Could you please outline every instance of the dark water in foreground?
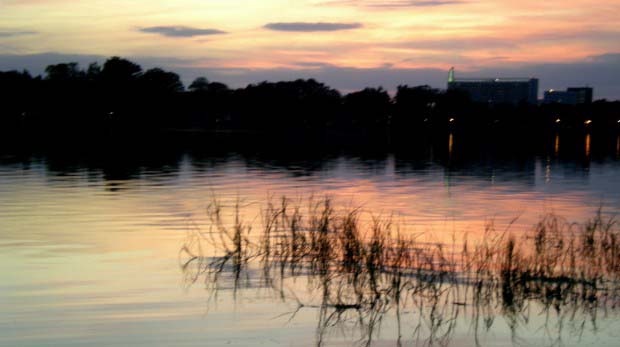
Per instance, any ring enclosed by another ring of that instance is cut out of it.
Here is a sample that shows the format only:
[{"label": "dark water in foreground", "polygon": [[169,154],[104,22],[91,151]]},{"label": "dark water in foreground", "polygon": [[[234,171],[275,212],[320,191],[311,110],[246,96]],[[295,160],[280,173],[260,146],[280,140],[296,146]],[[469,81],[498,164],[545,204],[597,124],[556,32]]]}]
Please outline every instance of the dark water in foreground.
[{"label": "dark water in foreground", "polygon": [[[353,206],[374,214],[394,214],[408,233],[422,233],[427,240],[447,243],[467,232],[474,238],[480,236],[486,222],[492,219],[503,228],[515,217],[520,216],[510,228],[516,232],[527,231],[545,212],[554,212],[576,222],[592,217],[600,205],[608,213],[616,213],[620,204],[620,149],[616,138],[601,139],[586,134],[566,139],[555,137],[520,150],[518,146],[492,143],[471,145],[454,133],[425,146],[367,149],[353,145],[341,150],[312,150],[296,148],[260,148],[238,151],[212,141],[199,146],[167,148],[145,145],[135,150],[117,149],[105,151],[55,149],[20,152],[10,151],[0,156],[0,346],[193,346],[248,345],[299,346],[316,345],[321,316],[318,308],[307,307],[290,316],[298,308],[296,300],[282,299],[276,292],[258,285],[234,291],[225,285],[213,298],[202,278],[190,285],[180,268],[180,251],[191,231],[209,229],[205,206],[214,195],[227,207],[241,200],[246,221],[260,230],[260,211],[269,197],[285,195],[292,198],[330,195],[339,206]],[[490,345],[616,345],[620,323],[614,310],[600,311],[595,322],[582,310],[574,311],[575,321],[556,319],[565,313],[542,309],[534,303],[519,316],[519,336],[516,342],[501,311],[480,323],[485,329],[473,329],[469,315],[438,316],[434,319],[453,318],[457,324],[446,340],[427,340],[435,326],[431,321],[413,321],[419,307],[406,307],[402,313],[400,333],[394,312],[386,312],[371,343],[377,346],[440,344],[457,346]],[[322,331],[321,340],[327,346],[366,344],[356,316],[347,316],[343,323]],[[289,292],[312,301],[318,293],[308,292],[303,279],[286,284]]]}]

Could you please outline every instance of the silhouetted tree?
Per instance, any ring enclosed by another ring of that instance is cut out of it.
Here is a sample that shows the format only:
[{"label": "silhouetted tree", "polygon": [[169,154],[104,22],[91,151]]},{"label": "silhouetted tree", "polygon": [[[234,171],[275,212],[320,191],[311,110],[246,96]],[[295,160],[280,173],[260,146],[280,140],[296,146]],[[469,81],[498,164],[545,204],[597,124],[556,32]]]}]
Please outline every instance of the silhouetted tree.
[{"label": "silhouetted tree", "polygon": [[[114,114],[116,118],[120,118],[128,121],[127,117],[136,117],[141,105],[139,105],[139,79],[142,74],[142,68],[137,64],[125,59],[117,57],[112,57],[105,62],[100,74],[100,85],[102,97],[106,101],[104,105],[102,111],[107,114]],[[125,116],[121,116],[124,112]]]},{"label": "silhouetted tree", "polygon": [[15,71],[0,72],[0,128],[6,131],[10,131],[21,124],[24,119],[34,107],[33,99],[37,98],[38,87],[39,78],[36,82],[26,70],[21,72]]},{"label": "silhouetted tree", "polygon": [[410,87],[406,85],[399,85],[395,97],[395,112],[393,120],[393,125],[396,129],[400,129],[410,131],[412,127],[418,127],[423,125],[432,123],[433,119],[436,114],[437,105],[441,97],[441,92],[426,85],[414,87]]},{"label": "silhouetted tree", "polygon": [[67,81],[75,81],[84,78],[85,76],[84,72],[79,69],[78,63],[74,62],[69,63],[64,63],[52,65],[47,66],[45,70],[46,74],[45,80],[64,82]]},{"label": "silhouetted tree", "polygon": [[137,64],[125,59],[117,57],[112,57],[105,62],[103,68],[101,72],[103,77],[108,81],[120,83],[135,80],[140,76],[142,72],[142,68]]},{"label": "silhouetted tree", "polygon": [[198,77],[189,85],[188,90],[192,92],[204,92],[208,91],[209,87],[209,82],[207,78],[203,77]]},{"label": "silhouetted tree", "polygon": [[[51,65],[47,66],[45,70],[46,74],[44,81],[44,90],[45,94],[42,97],[46,100],[45,104],[49,111],[56,112],[62,112],[54,117],[56,123],[62,121],[61,117],[67,117],[83,106],[85,102],[84,98],[87,94],[86,73],[81,70],[77,62],[70,62]],[[75,123],[75,119],[67,122],[70,123]],[[63,124],[63,126],[68,126],[68,124]]]},{"label": "silhouetted tree", "polygon": [[299,79],[294,81],[273,83],[265,82],[255,85],[249,85],[244,89],[234,92],[235,122],[238,127],[275,130],[290,129],[304,129],[325,126],[338,110],[340,102],[340,93],[312,79],[307,80]]},{"label": "silhouetted tree", "polygon": [[154,68],[148,70],[139,77],[143,92],[152,92],[162,94],[176,93],[184,91],[184,87],[179,77],[176,73],[165,71],[159,68]]},{"label": "silhouetted tree", "polygon": [[226,84],[218,82],[209,82],[207,86],[207,91],[213,93],[220,93],[229,91],[229,87]]},{"label": "silhouetted tree", "polygon": [[455,89],[451,89],[444,92],[439,99],[437,104],[438,111],[441,115],[450,117],[454,116],[465,115],[471,111],[473,104],[469,95],[467,92]]},{"label": "silhouetted tree", "polygon": [[100,77],[102,69],[100,65],[96,62],[94,62],[90,64],[86,72],[86,75],[89,80],[94,81],[98,80]]},{"label": "silhouetted tree", "polygon": [[365,88],[364,90],[347,94],[344,98],[344,105],[347,118],[356,126],[360,126],[372,130],[379,126],[387,126],[391,103],[391,99],[388,93],[381,87],[378,88]]}]

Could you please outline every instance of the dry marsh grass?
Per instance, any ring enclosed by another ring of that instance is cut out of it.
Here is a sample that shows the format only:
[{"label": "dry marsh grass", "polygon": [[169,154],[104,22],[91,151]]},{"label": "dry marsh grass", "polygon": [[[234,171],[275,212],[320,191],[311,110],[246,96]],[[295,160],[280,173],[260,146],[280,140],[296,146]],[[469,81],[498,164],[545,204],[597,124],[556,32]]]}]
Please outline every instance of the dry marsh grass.
[{"label": "dry marsh grass", "polygon": [[[297,307],[291,318],[301,309],[312,307],[320,311],[316,345],[324,344],[325,331],[341,324],[353,324],[360,332],[360,344],[370,346],[385,314],[392,312],[398,317],[398,345],[402,344],[401,313],[406,310],[417,312],[417,326],[408,336],[420,345],[449,345],[459,315],[467,314],[478,344],[478,333],[490,329],[496,316],[505,317],[515,343],[519,343],[518,328],[527,322],[526,314],[534,304],[555,317],[560,327],[570,326],[577,330],[586,328],[586,323],[595,325],[601,311],[615,310],[620,302],[620,229],[613,218],[606,218],[601,211],[584,223],[573,223],[553,214],[544,215],[532,229],[519,234],[509,229],[497,232],[493,223],[488,223],[480,242],[474,244],[464,238],[461,249],[440,243],[421,242],[412,234],[402,231],[392,217],[372,216],[369,222],[362,221],[362,209],[336,207],[330,198],[296,201],[283,197],[278,200],[270,200],[262,209],[258,232],[241,219],[241,203],[232,206],[233,223],[224,223],[222,205],[215,200],[206,208],[210,223],[208,231],[194,231],[180,252],[185,256],[181,266],[189,284],[203,278],[212,294],[216,294],[224,273],[231,281],[229,288],[234,290],[254,282],[250,278],[256,273],[261,285],[273,289],[284,300],[295,300]],[[307,303],[303,294],[287,291],[285,282],[302,277],[307,283],[309,293],[319,293],[320,300]],[[206,248],[218,251],[216,255],[204,256]]]}]

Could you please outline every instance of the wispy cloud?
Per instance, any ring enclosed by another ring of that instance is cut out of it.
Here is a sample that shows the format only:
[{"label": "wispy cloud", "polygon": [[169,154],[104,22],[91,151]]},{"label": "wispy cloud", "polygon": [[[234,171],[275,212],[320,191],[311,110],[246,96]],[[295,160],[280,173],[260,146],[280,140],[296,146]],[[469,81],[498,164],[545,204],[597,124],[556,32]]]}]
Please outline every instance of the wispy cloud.
[{"label": "wispy cloud", "polygon": [[451,0],[438,0],[436,1],[391,1],[378,3],[370,4],[370,6],[377,7],[429,7],[451,5],[461,4],[465,1]]},{"label": "wispy cloud", "polygon": [[361,7],[384,8],[396,8],[419,7],[432,7],[452,5],[458,5],[467,3],[466,1],[458,0],[401,0],[381,1],[369,0],[371,1],[348,0],[334,0],[322,3],[322,5],[331,5],[354,6]]},{"label": "wispy cloud", "polygon": [[487,49],[496,49],[501,48],[510,49],[517,48],[518,44],[505,39],[488,37],[469,37],[467,38],[444,39],[426,40],[418,40],[408,41],[392,44],[386,44],[383,46],[421,50],[429,50],[452,51]]},{"label": "wispy cloud", "polygon": [[548,41],[557,43],[558,42],[583,40],[592,41],[598,41],[611,40],[616,41],[620,36],[620,30],[602,30],[585,28],[587,29],[579,29],[560,31],[543,31],[525,36],[523,41],[534,42],[544,42]]},{"label": "wispy cloud", "polygon": [[210,35],[225,34],[226,32],[221,30],[215,29],[206,29],[183,26],[155,26],[151,27],[146,27],[137,29],[141,32],[157,34],[164,36],[173,37],[186,37],[205,36]]},{"label": "wispy cloud", "polygon": [[15,37],[20,36],[33,35],[37,34],[37,32],[31,31],[0,31],[0,38],[9,37]]},{"label": "wispy cloud", "polygon": [[349,23],[317,22],[313,23],[309,22],[280,22],[278,23],[267,23],[264,27],[271,30],[280,31],[305,32],[324,32],[344,30],[357,29],[364,26],[360,23]]},{"label": "wispy cloud", "polygon": [[297,62],[292,62],[291,66],[292,65],[301,68],[311,69],[324,68],[333,67],[334,65],[328,63],[315,61],[299,61]]}]

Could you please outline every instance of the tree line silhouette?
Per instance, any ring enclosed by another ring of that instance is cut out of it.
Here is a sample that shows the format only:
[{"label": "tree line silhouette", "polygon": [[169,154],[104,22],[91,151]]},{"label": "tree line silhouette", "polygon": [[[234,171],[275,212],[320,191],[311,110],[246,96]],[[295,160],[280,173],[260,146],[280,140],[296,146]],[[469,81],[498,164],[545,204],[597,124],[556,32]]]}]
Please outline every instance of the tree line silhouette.
[{"label": "tree line silhouette", "polygon": [[186,89],[177,73],[157,68],[143,70],[140,65],[119,57],[111,57],[102,65],[94,62],[84,69],[74,62],[54,64],[47,67],[43,76],[32,76],[26,71],[12,71],[0,72],[0,125],[9,132],[15,129],[36,129],[50,133],[125,130],[133,133],[177,129],[239,131],[324,131],[372,133],[377,132],[409,133],[415,131],[455,129],[475,132],[500,131],[544,132],[552,129],[593,130],[620,130],[620,102],[600,100],[588,105],[496,105],[473,103],[466,93],[455,90],[444,91],[426,86],[399,85],[393,98],[383,87],[368,88],[343,95],[337,90],[313,79],[278,82],[263,82],[236,89],[230,88],[225,84],[211,81],[204,77],[196,78]]}]

